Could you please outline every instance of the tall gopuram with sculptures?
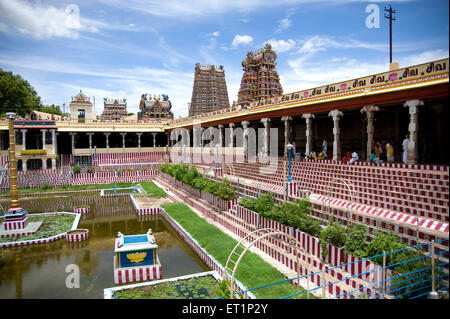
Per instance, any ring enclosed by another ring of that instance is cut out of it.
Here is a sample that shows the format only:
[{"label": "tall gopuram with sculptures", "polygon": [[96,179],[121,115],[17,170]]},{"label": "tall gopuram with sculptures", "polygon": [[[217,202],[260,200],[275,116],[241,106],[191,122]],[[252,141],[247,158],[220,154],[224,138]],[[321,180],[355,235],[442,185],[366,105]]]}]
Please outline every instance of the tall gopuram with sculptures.
[{"label": "tall gopuram with sculptures", "polygon": [[278,73],[276,69],[276,62],[277,56],[271,45],[268,42],[263,48],[255,52],[248,51],[246,58],[242,61],[242,65],[244,73],[241,80],[240,88],[238,94],[238,104],[245,106],[249,106],[250,102],[266,99],[278,96],[283,94],[283,92]]},{"label": "tall gopuram with sculptures", "polygon": [[189,116],[196,115],[230,107],[225,76],[225,72],[223,66],[207,65],[202,65],[198,62],[195,67],[195,71],[193,88],[190,106],[189,107]]},{"label": "tall gopuram with sculptures", "polygon": [[120,99],[116,99],[108,98],[104,97],[104,110],[101,117],[105,120],[120,120],[128,116],[126,99],[124,98]]},{"label": "tall gopuram with sculptures", "polygon": [[173,114],[171,111],[172,105],[168,95],[164,95],[156,97],[155,94],[152,99],[151,94],[142,94],[139,106],[139,111],[137,115],[138,120],[164,120],[173,119]]}]

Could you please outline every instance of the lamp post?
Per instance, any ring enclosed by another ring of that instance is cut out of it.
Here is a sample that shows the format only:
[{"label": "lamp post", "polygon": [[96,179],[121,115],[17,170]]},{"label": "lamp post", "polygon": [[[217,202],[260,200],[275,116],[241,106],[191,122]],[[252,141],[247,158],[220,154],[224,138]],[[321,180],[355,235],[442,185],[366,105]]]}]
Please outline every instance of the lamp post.
[{"label": "lamp post", "polygon": [[15,213],[16,211],[20,211],[21,209],[18,204],[18,196],[17,175],[15,155],[14,130],[14,127],[13,120],[14,122],[15,112],[7,112],[6,115],[9,120],[9,140],[10,162],[10,186],[11,202],[9,211],[11,211],[11,213]]},{"label": "lamp post", "polygon": [[291,152],[293,148],[293,145],[289,143],[289,144],[286,145],[287,151],[288,149],[289,166],[288,173],[288,177],[287,182],[292,182],[291,173]]}]

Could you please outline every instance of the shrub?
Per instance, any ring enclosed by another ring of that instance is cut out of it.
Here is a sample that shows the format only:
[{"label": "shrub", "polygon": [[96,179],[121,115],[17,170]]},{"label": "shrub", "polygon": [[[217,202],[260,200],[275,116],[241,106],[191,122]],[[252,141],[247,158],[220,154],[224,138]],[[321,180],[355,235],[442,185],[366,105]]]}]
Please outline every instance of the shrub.
[{"label": "shrub", "polygon": [[244,197],[240,199],[239,204],[240,206],[244,207],[253,211],[255,210],[256,201],[255,199],[251,199],[246,197]]},{"label": "shrub", "polygon": [[73,174],[78,174],[82,171],[81,170],[80,166],[73,166],[72,170]]},{"label": "shrub", "polygon": [[347,253],[351,253],[357,258],[365,258],[366,254],[366,244],[367,228],[365,225],[361,225],[351,224],[347,230],[347,235],[345,241],[345,249]]},{"label": "shrub", "polygon": [[264,216],[269,211],[273,208],[275,204],[275,200],[272,194],[268,193],[265,193],[267,194],[260,195],[256,203],[255,207],[255,211],[259,213]]},{"label": "shrub", "polygon": [[94,168],[92,167],[88,167],[87,169],[87,173],[94,173]]},{"label": "shrub", "polygon": [[52,188],[52,186],[48,183],[43,183],[40,188],[43,190],[47,190]]}]

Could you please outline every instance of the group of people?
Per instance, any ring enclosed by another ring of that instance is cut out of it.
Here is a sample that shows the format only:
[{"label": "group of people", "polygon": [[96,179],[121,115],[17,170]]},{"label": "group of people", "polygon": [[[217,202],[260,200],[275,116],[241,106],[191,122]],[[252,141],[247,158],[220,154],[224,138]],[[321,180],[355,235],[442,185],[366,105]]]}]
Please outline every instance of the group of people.
[{"label": "group of people", "polygon": [[376,141],[373,148],[372,148],[370,156],[370,161],[374,163],[380,163],[384,162],[393,163],[395,160],[394,152],[394,148],[392,144],[387,141]]},{"label": "group of people", "polygon": [[[394,147],[390,141],[386,140],[382,140],[381,142],[377,140],[374,144],[369,158],[370,162],[376,163],[376,164],[385,162],[390,163],[396,162],[395,161]],[[328,144],[326,140],[323,140],[322,145],[322,151],[318,153],[313,151],[306,155],[307,158],[311,160],[323,160],[328,158],[327,149]],[[402,153],[401,157],[403,163],[407,164],[408,152],[409,137],[410,136],[406,135],[402,143]],[[342,162],[351,164],[359,160],[359,156],[357,152],[348,152],[342,157]]]}]

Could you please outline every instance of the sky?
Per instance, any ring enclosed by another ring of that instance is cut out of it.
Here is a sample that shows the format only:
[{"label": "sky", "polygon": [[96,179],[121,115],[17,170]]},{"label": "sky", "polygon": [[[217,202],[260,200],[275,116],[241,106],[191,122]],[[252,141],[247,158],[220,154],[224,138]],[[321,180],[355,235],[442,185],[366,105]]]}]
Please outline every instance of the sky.
[{"label": "sky", "polygon": [[284,94],[385,71],[389,69],[389,26],[385,10],[390,4],[395,11],[393,25],[393,60],[403,67],[449,57],[449,1],[435,0],[359,1],[355,0],[248,0],[244,1],[222,0],[87,0],[83,1],[47,0],[38,1],[0,0],[0,68],[20,75],[34,87],[44,104],[65,105],[66,113],[72,96],[81,90],[94,101],[97,114],[103,111],[103,98],[126,98],[129,112],[137,113],[141,94],[168,95],[176,118],[188,115],[188,104],[191,100],[195,63],[220,65],[224,66],[230,104],[236,100],[243,71],[241,63],[248,51],[256,51],[269,42],[277,53],[277,68]]}]

